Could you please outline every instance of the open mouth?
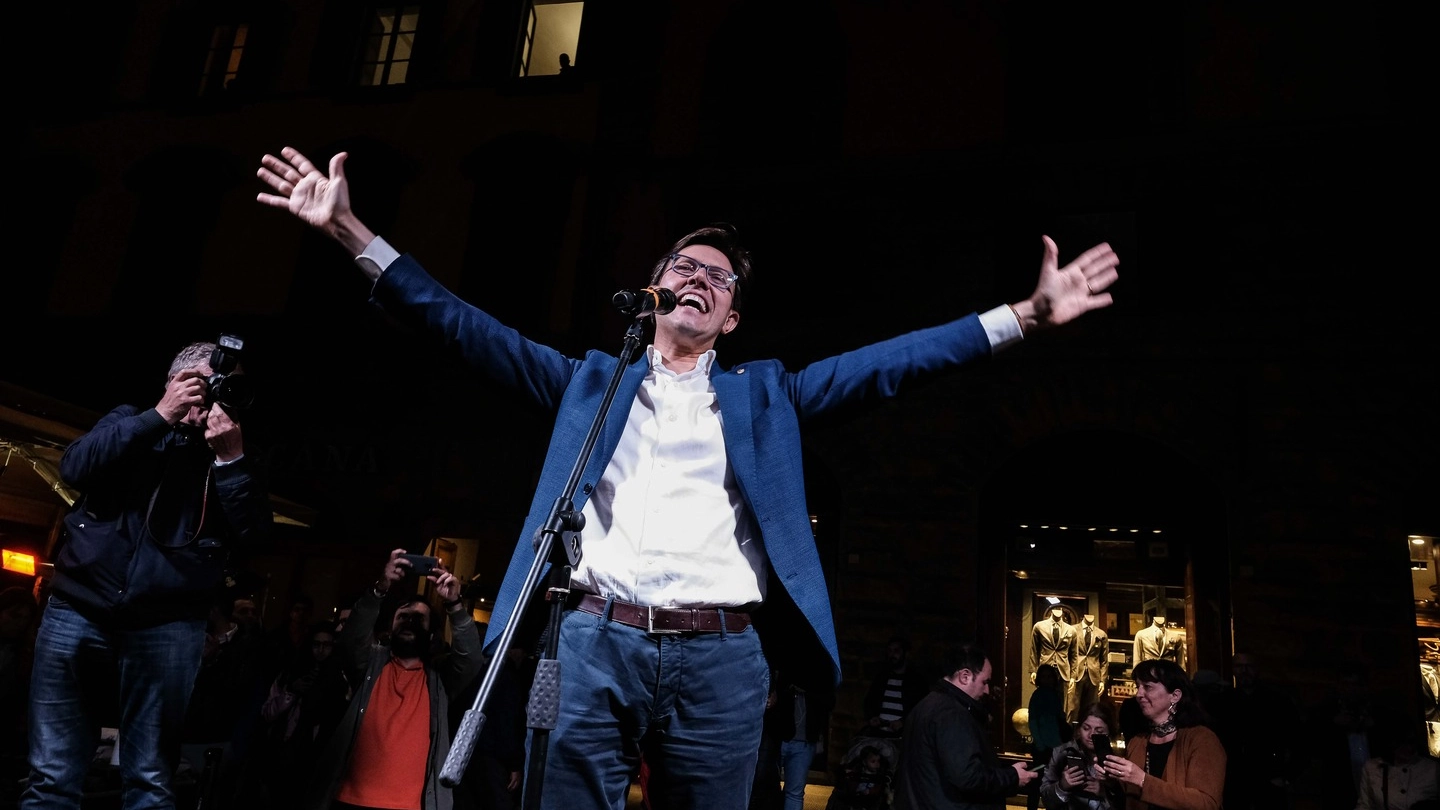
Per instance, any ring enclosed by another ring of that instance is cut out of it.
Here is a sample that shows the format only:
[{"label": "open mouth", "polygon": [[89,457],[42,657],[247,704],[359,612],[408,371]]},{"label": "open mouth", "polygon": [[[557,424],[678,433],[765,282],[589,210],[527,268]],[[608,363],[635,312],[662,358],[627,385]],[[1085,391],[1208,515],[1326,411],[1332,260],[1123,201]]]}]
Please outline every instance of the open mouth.
[{"label": "open mouth", "polygon": [[708,313],[709,309],[708,304],[701,297],[694,293],[687,293],[680,298],[678,302],[680,306],[686,306],[694,308],[703,313]]}]

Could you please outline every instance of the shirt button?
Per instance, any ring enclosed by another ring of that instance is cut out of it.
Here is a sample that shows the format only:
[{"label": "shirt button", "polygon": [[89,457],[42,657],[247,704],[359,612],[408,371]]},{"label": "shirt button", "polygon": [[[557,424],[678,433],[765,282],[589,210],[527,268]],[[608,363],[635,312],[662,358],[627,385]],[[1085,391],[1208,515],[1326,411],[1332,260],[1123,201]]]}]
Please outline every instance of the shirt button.
[{"label": "shirt button", "polygon": [[668,421],[673,422],[677,421],[677,416],[673,414],[672,414],[668,417]]}]

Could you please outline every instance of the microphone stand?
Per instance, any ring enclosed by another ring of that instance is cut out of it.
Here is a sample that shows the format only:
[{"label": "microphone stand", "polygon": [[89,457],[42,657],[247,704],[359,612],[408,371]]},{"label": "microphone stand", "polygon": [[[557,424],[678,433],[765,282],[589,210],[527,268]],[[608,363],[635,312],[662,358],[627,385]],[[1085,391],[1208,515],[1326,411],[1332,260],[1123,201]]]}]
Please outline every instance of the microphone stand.
[{"label": "microphone stand", "polygon": [[583,514],[574,509],[573,499],[623,375],[639,346],[643,331],[643,319],[637,317],[628,328],[618,362],[563,492],[553,503],[548,518],[535,530],[535,556],[508,621],[495,647],[497,653],[491,660],[471,709],[465,711],[439,776],[440,784],[451,789],[460,783],[485,719],[483,711],[499,672],[495,662],[503,660],[534,590],[559,538],[568,564],[554,566],[546,596],[550,609],[545,648],[537,667],[527,706],[527,727],[533,731],[522,808],[538,808],[548,749],[549,733],[556,725],[561,671],[557,655],[560,624],[569,592],[570,576],[581,557],[580,540],[584,522]]}]

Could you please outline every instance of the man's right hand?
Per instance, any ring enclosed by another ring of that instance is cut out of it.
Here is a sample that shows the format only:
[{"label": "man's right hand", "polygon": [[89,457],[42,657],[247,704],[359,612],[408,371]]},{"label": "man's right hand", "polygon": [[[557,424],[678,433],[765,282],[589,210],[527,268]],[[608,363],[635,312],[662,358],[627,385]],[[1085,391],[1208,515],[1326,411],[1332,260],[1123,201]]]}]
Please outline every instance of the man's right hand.
[{"label": "man's right hand", "polygon": [[207,378],[197,369],[186,369],[179,372],[167,383],[164,396],[156,406],[157,411],[172,427],[187,415],[192,407],[203,406],[208,385]]},{"label": "man's right hand", "polygon": [[1027,763],[1023,762],[1015,762],[1014,767],[1019,776],[1019,786],[1024,787],[1031,781],[1039,776],[1039,772],[1030,770]]},{"label": "man's right hand", "polygon": [[402,547],[392,550],[386,564],[380,582],[385,586],[380,589],[386,591],[395,583],[404,578],[410,567],[410,563],[400,557],[407,552]]}]

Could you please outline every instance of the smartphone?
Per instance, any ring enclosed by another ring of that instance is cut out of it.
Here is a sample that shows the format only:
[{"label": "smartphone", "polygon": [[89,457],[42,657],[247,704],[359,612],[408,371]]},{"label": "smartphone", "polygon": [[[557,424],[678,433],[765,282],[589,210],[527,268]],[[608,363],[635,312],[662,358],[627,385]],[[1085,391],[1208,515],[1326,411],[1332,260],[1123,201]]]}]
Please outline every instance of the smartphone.
[{"label": "smartphone", "polygon": [[1083,769],[1083,758],[1078,752],[1072,751],[1067,751],[1065,757],[1065,767],[1068,768],[1074,767]]},{"label": "smartphone", "polygon": [[1092,742],[1096,755],[1097,761],[1103,761],[1103,758],[1113,753],[1109,736],[1106,734],[1098,733],[1093,735]]},{"label": "smartphone", "polygon": [[417,576],[424,577],[439,565],[439,558],[432,556],[405,553],[400,555],[400,558],[406,560],[410,563],[411,569]]}]

